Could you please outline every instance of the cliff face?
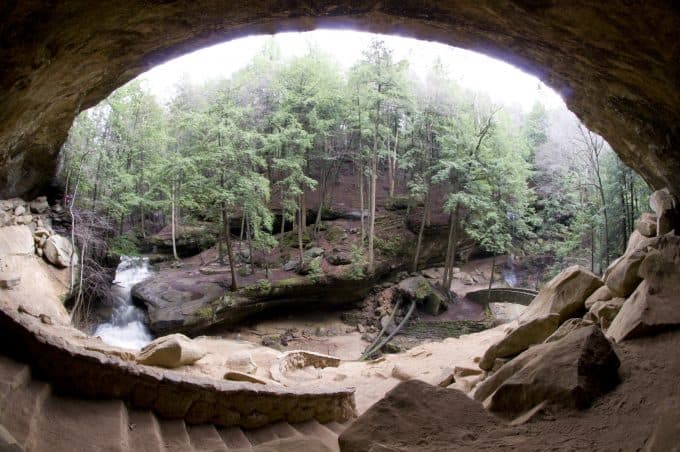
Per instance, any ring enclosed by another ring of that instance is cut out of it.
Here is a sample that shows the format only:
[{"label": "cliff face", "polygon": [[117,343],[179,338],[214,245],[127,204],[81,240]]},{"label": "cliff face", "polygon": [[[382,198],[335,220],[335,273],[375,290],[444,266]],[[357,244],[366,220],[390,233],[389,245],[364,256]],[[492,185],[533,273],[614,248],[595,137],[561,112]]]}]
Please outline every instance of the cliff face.
[{"label": "cliff face", "polygon": [[0,171],[0,198],[37,193],[54,175],[57,153],[76,114],[100,101],[115,88],[153,66],[191,50],[244,35],[289,30],[305,30],[326,26],[346,26],[379,32],[404,34],[460,46],[502,58],[535,74],[562,93],[570,108],[592,129],[605,136],[626,163],[639,171],[654,188],[668,187],[676,194],[680,189],[680,95],[677,88],[680,77],[680,9],[671,1],[516,0],[406,1],[394,3],[371,0],[360,2],[338,0],[317,2],[225,2],[220,0],[170,1],[121,0],[115,3],[68,0],[52,3],[9,0],[0,5]]}]

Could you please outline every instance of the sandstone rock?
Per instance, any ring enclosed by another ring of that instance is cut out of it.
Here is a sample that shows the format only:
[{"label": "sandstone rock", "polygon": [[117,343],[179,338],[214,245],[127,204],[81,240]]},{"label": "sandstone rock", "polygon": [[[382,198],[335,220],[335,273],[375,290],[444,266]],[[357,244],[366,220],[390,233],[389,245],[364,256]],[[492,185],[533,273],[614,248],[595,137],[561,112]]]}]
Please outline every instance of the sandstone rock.
[{"label": "sandstone rock", "polygon": [[229,371],[225,373],[224,378],[225,380],[245,382],[266,385],[267,381],[263,379],[254,376],[246,373],[235,371]]},{"label": "sandstone rock", "polygon": [[[680,443],[677,438],[680,438],[680,395],[676,396],[664,401],[657,409],[656,418],[658,420],[650,438],[645,448],[645,452],[680,452]],[[676,389],[675,394],[680,394],[680,387]]]},{"label": "sandstone rock", "polygon": [[512,357],[522,352],[532,345],[541,343],[553,333],[558,327],[560,318],[559,314],[549,314],[545,317],[532,319],[525,323],[521,323],[515,328],[505,337],[490,347],[484,354],[479,364],[480,368],[487,371],[492,369],[496,358],[505,358]]},{"label": "sandstone rock", "polygon": [[604,301],[599,301],[592,305],[586,317],[599,325],[605,331],[607,330],[625,302],[625,298],[613,298],[615,299]]},{"label": "sandstone rock", "polygon": [[304,251],[303,255],[305,260],[309,260],[320,256],[324,254],[325,252],[324,248],[318,247],[313,247],[309,249]]},{"label": "sandstone rock", "polygon": [[520,324],[534,318],[543,318],[551,314],[559,314],[558,324],[574,316],[581,316],[585,309],[584,304],[586,299],[597,289],[603,285],[602,281],[591,272],[580,266],[573,266],[564,270],[543,287],[519,319]]},{"label": "sandstone rock", "polygon": [[26,226],[23,225],[19,226],[8,226],[0,229],[0,256],[11,255],[29,255],[35,253],[34,241],[30,229]]},{"label": "sandstone rock", "polygon": [[44,213],[49,207],[46,196],[39,196],[34,200],[29,203],[31,212],[36,213]]},{"label": "sandstone rock", "polygon": [[12,289],[20,284],[21,280],[20,274],[16,273],[0,272],[0,288],[5,289]]},{"label": "sandstone rock", "polygon": [[657,219],[655,215],[648,213],[643,213],[641,217],[636,224],[636,230],[641,234],[646,237],[655,237],[657,234]]},{"label": "sandstone rock", "polygon": [[479,435],[489,431],[490,426],[499,425],[499,421],[485,410],[481,404],[469,398],[461,391],[451,390],[429,385],[419,380],[411,380],[399,384],[357,419],[339,437],[340,448],[344,452],[366,452],[371,450],[374,445],[379,444],[393,450],[403,449],[410,451],[442,451],[475,450],[475,440]]},{"label": "sandstone rock", "polygon": [[23,216],[26,211],[25,207],[22,205],[18,205],[14,210],[14,216]]},{"label": "sandstone rock", "polygon": [[543,342],[546,343],[553,342],[561,339],[571,333],[571,332],[581,328],[593,325],[595,323],[592,321],[587,319],[577,318],[573,318],[566,321],[553,333]]},{"label": "sandstone rock", "polygon": [[630,297],[626,300],[621,309],[612,322],[607,332],[608,336],[619,342],[623,340],[650,334],[668,329],[680,327],[680,270],[680,236],[665,236],[659,238],[656,248],[648,252],[640,266],[639,273],[644,280]]},{"label": "sandstone rock", "polygon": [[391,376],[397,379],[402,381],[406,381],[414,379],[416,377],[412,373],[407,370],[401,365],[398,364],[393,367],[391,372]]},{"label": "sandstone rock", "polygon": [[71,258],[73,251],[73,247],[69,239],[60,235],[56,234],[48,238],[43,248],[45,258],[55,266],[64,268],[71,266]]},{"label": "sandstone rock", "polygon": [[189,338],[181,334],[174,334],[165,336],[156,339],[142,349],[135,360],[141,364],[170,368],[174,368],[192,364],[205,356],[207,352]]},{"label": "sandstone rock", "polygon": [[4,211],[0,211],[0,227],[2,227],[10,225],[12,220],[12,216]]},{"label": "sandstone rock", "polygon": [[514,415],[525,412],[546,401],[567,407],[580,408],[587,408],[594,399],[613,388],[619,381],[618,373],[619,359],[598,326],[593,325],[573,331],[559,340],[535,346],[529,349],[509,362],[479,385],[474,395],[476,400],[483,401],[491,411]]},{"label": "sandstone rock", "polygon": [[285,271],[294,271],[299,265],[299,260],[295,259],[291,259],[293,260],[290,260],[284,264],[283,269]]},{"label": "sandstone rock", "polygon": [[647,245],[654,242],[656,239],[648,239],[641,241],[634,249],[627,249],[625,254],[612,262],[605,272],[603,279],[606,285],[615,296],[626,297],[632,293],[641,281],[641,279],[638,275],[638,268],[647,253]]},{"label": "sandstone rock", "polygon": [[658,190],[650,195],[649,202],[651,208],[656,214],[657,222],[656,227],[657,235],[661,236],[671,231],[674,226],[674,213],[675,201],[669,190],[667,189]]},{"label": "sandstone rock", "polygon": [[591,294],[586,300],[584,304],[585,305],[585,309],[589,310],[594,303],[598,301],[607,301],[612,299],[613,295],[608,287],[604,285]]}]

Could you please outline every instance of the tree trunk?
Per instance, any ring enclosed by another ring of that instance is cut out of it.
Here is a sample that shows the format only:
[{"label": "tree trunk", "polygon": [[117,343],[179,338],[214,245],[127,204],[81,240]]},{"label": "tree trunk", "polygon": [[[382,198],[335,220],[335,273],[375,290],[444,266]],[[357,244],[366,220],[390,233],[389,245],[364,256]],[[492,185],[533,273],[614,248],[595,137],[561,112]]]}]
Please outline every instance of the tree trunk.
[{"label": "tree trunk", "polygon": [[375,270],[374,245],[375,231],[376,198],[377,174],[377,155],[374,155],[372,162],[371,179],[371,185],[370,189],[371,195],[370,205],[369,230],[368,259],[368,270],[369,274],[373,274]]},{"label": "tree trunk", "polygon": [[[230,234],[229,229],[226,229],[226,241],[231,277],[231,283],[230,290],[233,291],[239,290],[238,289],[236,277],[234,260]],[[224,220],[224,224],[230,224],[230,218],[225,208],[222,213]]]},{"label": "tree trunk", "polygon": [[487,298],[487,303],[490,303],[491,291],[494,278],[494,274],[496,258],[496,254],[494,254],[492,258],[492,260],[491,273],[488,287]]},{"label": "tree trunk", "polygon": [[174,181],[172,185],[171,208],[171,229],[172,243],[173,255],[175,260],[179,260],[177,253],[176,244],[176,220],[175,216],[176,202],[176,186]]},{"label": "tree trunk", "polygon": [[360,205],[361,235],[361,240],[360,245],[361,249],[364,249],[365,237],[366,235],[364,214],[365,210],[364,197],[364,172],[362,167],[359,172],[360,188],[359,186],[360,196]]},{"label": "tree trunk", "polygon": [[298,210],[298,244],[299,256],[300,268],[304,263],[303,240],[303,217],[301,205],[302,205],[302,195],[300,195],[300,207]]},{"label": "tree trunk", "polygon": [[[417,272],[420,255],[425,226],[425,214],[423,213],[419,230],[414,260],[412,271]],[[430,191],[429,188],[426,194],[425,205],[424,209],[427,211],[430,209]]]}]

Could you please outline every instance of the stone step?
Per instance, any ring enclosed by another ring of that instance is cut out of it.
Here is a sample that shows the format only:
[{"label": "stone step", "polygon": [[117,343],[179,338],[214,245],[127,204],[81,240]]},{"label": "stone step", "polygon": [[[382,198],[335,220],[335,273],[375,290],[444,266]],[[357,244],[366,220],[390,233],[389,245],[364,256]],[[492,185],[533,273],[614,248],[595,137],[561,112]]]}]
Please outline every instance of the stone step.
[{"label": "stone step", "polygon": [[278,438],[276,434],[267,426],[255,429],[243,430],[250,443],[255,446],[276,440]]},{"label": "stone step", "polygon": [[162,443],[167,452],[187,452],[194,451],[187,429],[186,423],[182,420],[159,420],[160,428],[162,435]]},{"label": "stone step", "polygon": [[24,445],[25,449],[30,449],[32,434],[36,429],[37,420],[39,419],[44,401],[49,397],[51,390],[50,386],[46,383],[36,380],[29,380],[12,391],[5,397],[0,415],[0,422],[11,435],[15,438],[18,443]]},{"label": "stone step", "polygon": [[76,450],[117,451],[128,449],[128,418],[126,406],[120,400],[86,400],[52,395],[44,401],[41,411],[37,414],[37,427],[30,442],[36,451],[68,452]]},{"label": "stone step", "polygon": [[219,433],[224,443],[228,449],[250,448],[251,444],[248,438],[240,428],[231,427],[229,428],[222,428],[218,429],[218,433]]},{"label": "stone step", "polygon": [[297,424],[293,424],[293,427],[305,436],[316,438],[320,439],[329,449],[340,452],[339,451],[338,435],[334,431],[315,420],[311,420],[306,422]]},{"label": "stone step", "polygon": [[205,452],[225,452],[229,450],[218,432],[213,425],[200,425],[196,426],[190,426],[187,428],[192,446],[196,451]]},{"label": "stone step", "polygon": [[159,422],[153,413],[149,411],[139,410],[128,410],[128,441],[130,451],[159,452],[165,452],[166,450],[163,444],[163,438],[160,429]]},{"label": "stone step", "polygon": [[283,439],[295,436],[300,435],[300,432],[293,427],[287,422],[279,422],[269,425],[268,427],[277,437]]}]

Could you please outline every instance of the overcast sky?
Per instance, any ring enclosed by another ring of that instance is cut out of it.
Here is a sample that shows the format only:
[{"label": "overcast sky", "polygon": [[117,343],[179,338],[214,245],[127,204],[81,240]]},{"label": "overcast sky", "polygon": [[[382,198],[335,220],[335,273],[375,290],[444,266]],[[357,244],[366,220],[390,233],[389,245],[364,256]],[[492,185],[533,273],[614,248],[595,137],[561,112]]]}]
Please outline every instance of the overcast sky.
[{"label": "overcast sky", "polygon": [[[448,68],[452,77],[466,87],[487,92],[495,102],[507,104],[516,104],[527,112],[537,99],[550,107],[562,106],[563,102],[559,95],[535,78],[508,64],[480,54],[436,43],[395,36],[378,35],[362,32],[335,30],[318,30],[304,33],[282,33],[275,36],[284,57],[304,55],[310,42],[316,42],[325,52],[332,54],[339,63],[348,68],[361,57],[361,53],[372,37],[380,37],[394,50],[396,59],[408,59],[412,69],[422,78],[436,58],[440,57]],[[172,95],[176,82],[185,74],[194,82],[199,83],[213,78],[224,77],[245,66],[270,36],[260,35],[238,39],[193,52],[154,68],[139,77],[146,80],[151,91],[165,101]]]}]

